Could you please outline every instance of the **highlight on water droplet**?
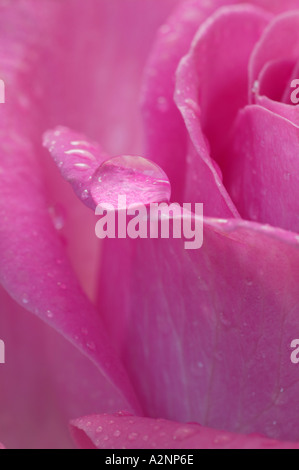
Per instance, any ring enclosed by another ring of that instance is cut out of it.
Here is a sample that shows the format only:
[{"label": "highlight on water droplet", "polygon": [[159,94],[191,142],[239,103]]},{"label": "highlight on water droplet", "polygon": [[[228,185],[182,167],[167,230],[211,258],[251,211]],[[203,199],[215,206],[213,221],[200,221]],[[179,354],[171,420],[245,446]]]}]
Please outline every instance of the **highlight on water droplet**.
[{"label": "highlight on water droplet", "polygon": [[[171,193],[171,188],[170,183],[166,174],[159,166],[145,158],[137,156],[120,156],[109,159],[102,164],[94,174],[90,191],[94,201],[98,205],[106,203],[112,204],[115,208],[124,209],[129,207],[136,208],[141,205],[147,205],[154,202],[169,202]],[[125,207],[119,207],[118,195],[125,196],[126,203]]]}]

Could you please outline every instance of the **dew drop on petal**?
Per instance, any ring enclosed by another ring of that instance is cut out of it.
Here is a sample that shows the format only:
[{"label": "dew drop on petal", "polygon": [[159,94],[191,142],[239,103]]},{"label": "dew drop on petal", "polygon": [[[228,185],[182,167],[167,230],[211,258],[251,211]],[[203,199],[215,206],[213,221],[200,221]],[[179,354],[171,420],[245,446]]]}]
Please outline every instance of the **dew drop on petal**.
[{"label": "dew drop on petal", "polygon": [[157,100],[157,106],[160,112],[165,113],[169,110],[169,104],[166,98],[162,96],[160,96]]},{"label": "dew drop on petal", "polygon": [[89,195],[89,191],[88,190],[84,190],[81,195],[81,198],[84,200],[88,199]]},{"label": "dew drop on petal", "polygon": [[[96,204],[107,203],[111,204],[117,209],[125,209],[129,206],[136,207],[149,204],[153,202],[169,202],[171,191],[170,183],[166,174],[158,165],[142,157],[134,156],[119,156],[106,161],[97,170],[94,175],[91,190],[91,194]],[[119,196],[125,196],[124,200],[119,201]]]},{"label": "dew drop on petal", "polygon": [[173,439],[176,440],[181,441],[193,435],[198,431],[193,428],[185,427],[179,427],[175,432],[173,436]]},{"label": "dew drop on petal", "polygon": [[28,295],[26,294],[24,294],[22,298],[23,305],[24,304],[28,304],[29,302]]},{"label": "dew drop on petal", "polygon": [[138,435],[137,433],[133,432],[134,433],[130,433],[128,437],[129,440],[132,441],[137,439]]},{"label": "dew drop on petal", "polygon": [[116,437],[120,437],[121,433],[120,430],[116,430],[113,435]]},{"label": "dew drop on petal", "polygon": [[48,318],[53,318],[54,315],[52,314],[54,313],[49,310],[47,312],[48,313],[46,313]]},{"label": "dew drop on petal", "polygon": [[90,351],[95,351],[96,349],[95,343],[91,341],[88,341],[86,345],[87,345],[88,349],[92,350]]},{"label": "dew drop on petal", "polygon": [[55,229],[59,231],[63,229],[65,224],[65,216],[64,211],[62,207],[58,205],[56,205],[49,208],[49,213],[51,217]]},{"label": "dew drop on petal", "polygon": [[66,290],[67,286],[66,288],[66,285],[60,282],[57,283],[58,287],[59,287],[63,290]]}]

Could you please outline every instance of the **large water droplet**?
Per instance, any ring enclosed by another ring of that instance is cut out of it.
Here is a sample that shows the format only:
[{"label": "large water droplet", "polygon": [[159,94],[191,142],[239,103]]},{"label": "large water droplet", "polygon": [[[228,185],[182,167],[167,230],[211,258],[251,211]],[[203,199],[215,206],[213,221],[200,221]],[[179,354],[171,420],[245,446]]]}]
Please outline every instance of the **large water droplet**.
[{"label": "large water droplet", "polygon": [[91,193],[95,203],[99,205],[104,203],[108,203],[113,205],[115,209],[126,209],[128,206],[137,207],[141,205],[147,205],[153,202],[169,202],[171,191],[170,183],[166,174],[158,165],[142,157],[134,156],[120,156],[108,160],[101,165],[96,172],[93,178]]}]

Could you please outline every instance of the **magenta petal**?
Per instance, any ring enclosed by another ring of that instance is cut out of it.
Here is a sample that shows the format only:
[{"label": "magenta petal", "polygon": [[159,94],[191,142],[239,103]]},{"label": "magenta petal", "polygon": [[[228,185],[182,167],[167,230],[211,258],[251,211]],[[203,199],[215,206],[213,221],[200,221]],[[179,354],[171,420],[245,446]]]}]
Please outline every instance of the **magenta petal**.
[{"label": "magenta petal", "polygon": [[299,12],[297,11],[284,13],[274,19],[265,30],[261,38],[257,43],[255,47],[250,60],[249,69],[250,82],[249,83],[250,91],[253,87],[254,83],[258,78],[261,71],[267,62],[282,60],[289,60],[295,63],[297,62],[299,54]]},{"label": "magenta petal", "polygon": [[114,412],[127,407],[127,402],[119,391],[102,375],[91,361],[52,328],[18,305],[0,287],[0,337],[5,342],[6,362],[0,365],[0,439],[9,449],[38,448],[73,448],[68,429],[68,422],[76,416],[94,413]]},{"label": "magenta petal", "polygon": [[258,95],[264,95],[273,100],[277,101],[281,101],[283,96],[284,91],[287,85],[290,92],[290,79],[294,66],[294,62],[290,60],[275,60],[266,63],[259,76],[258,81],[253,88],[258,87]]},{"label": "magenta petal", "polygon": [[281,442],[268,439],[258,434],[248,435],[234,434],[209,428],[202,427],[197,424],[186,424],[160,419],[152,419],[123,415],[119,412],[119,415],[96,415],[80,418],[71,422],[71,433],[79,448],[84,449],[299,449],[299,443]]},{"label": "magenta petal", "polygon": [[[203,144],[199,153],[209,160],[209,164],[203,163],[197,154],[189,149],[188,137],[183,120],[174,102],[175,76],[177,67],[182,56],[187,53],[193,36],[200,25],[215,9],[224,4],[222,0],[213,1],[206,4],[192,0],[183,3],[169,20],[161,27],[146,70],[142,98],[146,137],[146,153],[165,170],[171,182],[173,199],[180,202],[187,199],[192,201],[200,195],[200,201],[206,203],[206,211],[212,215],[224,216],[238,215],[231,202],[227,201],[221,192],[225,192],[210,160],[207,154],[209,149]],[[188,182],[185,187],[190,188],[188,181],[191,172],[194,180],[190,190],[184,188],[184,181]],[[196,191],[195,187],[200,187],[200,194]],[[200,183],[204,181],[204,186]],[[197,125],[199,134],[200,129]]]},{"label": "magenta petal", "polygon": [[111,277],[103,275],[100,281],[100,303],[109,328],[140,398],[147,416],[183,421],[198,422],[205,426],[243,433],[259,432],[275,439],[297,440],[299,436],[297,417],[299,410],[298,400],[299,386],[297,370],[290,360],[290,343],[297,336],[298,322],[299,245],[296,235],[267,227],[234,219],[229,221],[206,219],[203,246],[197,250],[186,250],[181,239],[107,240],[103,256],[103,273],[107,273],[107,266],[116,266]]},{"label": "magenta petal", "polygon": [[[260,37],[271,16],[268,12],[249,5],[229,6],[220,9],[203,24],[196,35],[189,53],[181,62],[177,73],[176,96],[176,101],[184,119],[194,145],[200,156],[204,145],[201,129],[208,138],[214,158],[218,157],[238,110],[246,104],[248,99],[248,61],[254,46]],[[208,159],[202,157],[208,166]]]},{"label": "magenta petal", "polygon": [[92,176],[100,165],[107,157],[97,143],[90,142],[84,135],[76,133],[65,127],[58,127],[52,131],[47,131],[44,135],[43,144],[50,152],[64,179],[71,183],[74,190],[78,197],[90,208],[94,209],[95,205],[90,193],[90,187]]},{"label": "magenta petal", "polygon": [[291,95],[294,90],[291,86],[292,79],[298,77],[299,67],[297,63],[294,68],[294,62],[291,60],[275,60],[267,63],[262,70],[257,81],[253,88],[253,101],[257,104],[287,119],[296,125],[299,125],[299,107],[291,103]]},{"label": "magenta petal", "polygon": [[234,131],[231,143],[227,150],[227,158],[229,162],[224,174],[226,185],[241,214],[245,218],[299,232],[299,223],[298,218],[295,214],[299,214],[299,201],[297,195],[299,180],[299,127],[287,120],[259,106],[250,106],[240,113]]},{"label": "magenta petal", "polygon": [[[104,370],[118,386],[127,391],[130,401],[134,395],[130,388],[125,373],[114,356],[113,350],[100,318],[94,308],[85,296],[67,260],[64,248],[51,222],[43,194],[42,177],[38,172],[38,167],[31,162],[34,151],[24,135],[23,142],[27,145],[22,147],[16,144],[1,153],[1,166],[6,169],[0,178],[3,197],[0,202],[0,214],[6,225],[1,225],[0,238],[0,252],[1,256],[0,281],[5,288],[16,301],[48,323],[65,336]],[[23,136],[26,128],[24,124]]]},{"label": "magenta petal", "polygon": [[[128,406],[138,407],[137,399],[124,370],[115,354],[98,312],[85,296],[66,255],[65,247],[53,225],[49,215],[46,197],[46,182],[38,160],[43,155],[41,145],[41,130],[39,114],[30,84],[35,70],[28,61],[25,71],[16,77],[5,67],[8,90],[7,103],[1,108],[0,123],[1,134],[0,185],[1,189],[0,210],[1,225],[0,232],[0,282],[13,299],[53,327],[70,341],[83,353],[88,356],[128,399]],[[28,108],[23,106],[26,99],[30,110],[30,119],[28,119]]]}]

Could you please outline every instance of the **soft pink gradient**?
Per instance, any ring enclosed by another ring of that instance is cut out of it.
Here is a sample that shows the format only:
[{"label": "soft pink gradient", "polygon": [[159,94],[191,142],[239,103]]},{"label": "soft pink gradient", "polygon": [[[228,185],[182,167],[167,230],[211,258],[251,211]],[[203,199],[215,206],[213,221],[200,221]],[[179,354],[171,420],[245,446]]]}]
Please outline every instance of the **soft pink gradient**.
[{"label": "soft pink gradient", "polygon": [[[13,5],[0,1],[0,64],[8,100],[0,109],[0,225],[1,339],[5,340],[7,363],[1,367],[0,410],[0,439],[8,448],[63,448],[72,446],[66,423],[71,420],[72,435],[79,447],[163,447],[298,448],[299,432],[297,420],[299,384],[288,346],[298,333],[298,273],[299,253],[296,191],[297,185],[298,121],[297,108],[274,100],[279,89],[270,90],[266,80],[276,60],[290,68],[279,76],[283,97],[287,92],[287,78],[298,71],[298,14],[284,13],[299,6],[299,0],[256,0],[245,6],[220,0],[205,2],[198,0],[86,0],[83,9],[81,0],[25,0]],[[157,162],[170,178],[174,202],[205,202],[204,245],[200,250],[185,251],[182,240],[109,240],[100,247],[94,232],[95,219],[80,191],[105,158],[136,153]],[[76,165],[78,155],[64,153],[70,142],[69,128],[75,129],[74,140],[88,136],[87,149],[97,157],[85,175]],[[53,149],[54,163],[42,145],[43,133],[50,148],[56,126],[64,126],[61,139]],[[61,231],[52,224],[53,211],[64,214]],[[251,91],[258,78],[264,84],[263,95]],[[71,183],[79,199],[61,177],[55,162],[66,180]],[[134,417],[113,415],[122,408]],[[142,118],[137,98],[141,94]]]}]

